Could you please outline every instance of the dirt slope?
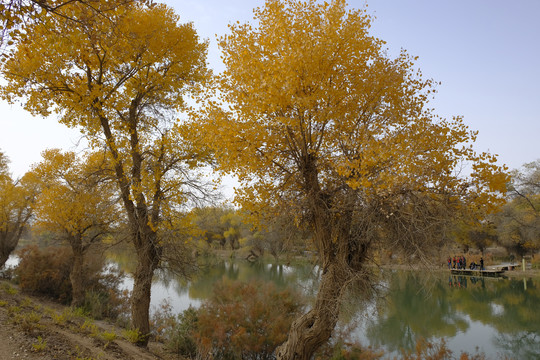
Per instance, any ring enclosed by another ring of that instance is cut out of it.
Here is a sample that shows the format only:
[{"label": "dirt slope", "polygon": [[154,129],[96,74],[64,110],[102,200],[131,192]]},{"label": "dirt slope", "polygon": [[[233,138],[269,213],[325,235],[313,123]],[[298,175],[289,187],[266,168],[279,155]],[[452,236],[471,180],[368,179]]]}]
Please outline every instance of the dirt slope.
[{"label": "dirt slope", "polygon": [[20,293],[16,286],[6,281],[0,281],[0,360],[23,359],[38,359],[42,360],[59,359],[79,359],[83,360],[98,359],[102,360],[123,359],[130,360],[179,359],[178,355],[172,354],[164,350],[160,344],[150,342],[148,350],[139,348],[123,338],[123,330],[105,322],[94,321],[77,315],[70,309],[40,298],[25,295]]}]

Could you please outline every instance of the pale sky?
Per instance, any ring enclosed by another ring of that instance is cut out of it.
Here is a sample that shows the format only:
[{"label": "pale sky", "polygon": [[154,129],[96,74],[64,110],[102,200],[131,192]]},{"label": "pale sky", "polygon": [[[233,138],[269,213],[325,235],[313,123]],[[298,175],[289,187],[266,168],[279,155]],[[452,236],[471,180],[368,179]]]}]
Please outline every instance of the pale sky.
[{"label": "pale sky", "polygon": [[[386,41],[390,54],[395,54],[402,48],[419,58],[417,65],[425,76],[441,82],[435,99],[431,104],[437,114],[446,117],[461,115],[470,128],[479,131],[476,150],[498,154],[500,163],[512,169],[540,158],[540,64],[540,0],[368,0],[368,12],[376,16],[372,29],[372,34]],[[55,119],[34,118],[23,110],[0,101],[0,148],[11,160],[10,168],[14,176],[20,176],[29,169],[31,164],[40,161],[40,154],[44,149],[54,147],[74,150],[80,134],[57,123]],[[168,0],[168,4],[174,7],[183,22],[193,22],[199,35],[210,40],[209,63],[216,73],[222,70],[215,35],[225,35],[228,23],[252,21],[252,8],[265,4],[263,0]],[[349,6],[356,8],[362,8],[367,1],[349,0]]]}]

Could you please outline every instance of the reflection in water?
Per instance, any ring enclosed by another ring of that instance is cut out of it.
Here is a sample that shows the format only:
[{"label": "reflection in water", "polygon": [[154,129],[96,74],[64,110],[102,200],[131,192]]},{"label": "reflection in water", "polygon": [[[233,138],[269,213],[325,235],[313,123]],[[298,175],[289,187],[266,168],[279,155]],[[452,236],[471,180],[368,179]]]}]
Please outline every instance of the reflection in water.
[{"label": "reflection in water", "polygon": [[[291,266],[279,264],[270,264],[258,262],[214,260],[208,264],[202,264],[199,272],[188,280],[166,271],[161,270],[156,272],[152,288],[151,305],[151,311],[155,311],[166,301],[174,312],[181,312],[191,306],[199,307],[203,300],[211,296],[216,283],[222,279],[235,280],[245,282],[256,280],[264,282],[273,282],[279,290],[288,287],[292,287],[308,295],[313,293],[318,283],[317,268],[310,264]],[[129,276],[121,287],[128,289],[133,288],[133,281]]]},{"label": "reflection in water", "polygon": [[306,288],[315,278],[312,271],[314,266],[308,265],[292,267],[280,264],[268,264],[261,262],[255,262],[253,263],[241,261],[219,261],[209,266],[203,266],[200,272],[188,282],[177,281],[180,287],[179,290],[188,290],[190,298],[202,300],[209,298],[213,290],[214,284],[224,278],[245,282],[256,280],[264,282],[273,282],[278,289],[289,286],[297,288]]},{"label": "reflection in water", "polygon": [[377,316],[364,324],[367,339],[371,345],[380,346],[395,352],[402,348],[412,349],[420,337],[432,340],[447,339],[449,347],[456,352],[467,351],[473,353],[478,349],[486,353],[489,357],[506,356],[522,359],[540,359],[540,315],[538,304],[540,304],[540,293],[537,282],[530,280],[525,282],[512,280],[474,278],[462,276],[439,277],[432,280],[431,286],[426,287],[425,276],[418,273],[402,272],[391,274],[388,294]]},{"label": "reflection in water", "polygon": [[[412,349],[421,337],[428,339],[435,337],[439,338],[443,337],[448,338],[454,337],[459,332],[467,331],[469,324],[463,314],[453,311],[453,305],[447,295],[448,289],[441,280],[426,283],[426,277],[419,273],[400,272],[390,274],[388,293],[379,306],[380,311],[377,317],[371,319],[365,326],[367,339],[374,347],[384,347],[387,351],[396,352],[403,348]],[[464,288],[464,279],[458,279],[459,288]]]},{"label": "reflection in water", "polygon": [[538,332],[526,331],[519,331],[514,333],[501,333],[496,335],[494,339],[494,344],[507,354],[518,354],[517,359],[540,359],[540,335]]},{"label": "reflection in water", "polygon": [[[515,280],[458,276],[450,276],[446,273],[429,274],[406,271],[385,271],[379,286],[384,289],[381,296],[374,299],[363,296],[352,289],[345,303],[340,319],[342,328],[357,328],[352,334],[364,344],[382,348],[398,357],[401,349],[412,349],[421,337],[434,341],[444,338],[452,351],[457,355],[463,351],[475,353],[477,349],[491,358],[508,356],[517,359],[540,359],[540,282],[536,280]],[[160,272],[156,277],[152,291],[152,307],[156,308],[163,300],[168,298],[173,310],[179,312],[191,305],[198,306],[211,295],[215,283],[224,278],[243,281],[256,280],[273,283],[279,288],[291,286],[309,296],[316,291],[318,284],[317,268],[309,264],[292,266],[269,264],[260,262],[228,261],[221,260],[202,267],[200,272],[188,282],[165,272]]]}]

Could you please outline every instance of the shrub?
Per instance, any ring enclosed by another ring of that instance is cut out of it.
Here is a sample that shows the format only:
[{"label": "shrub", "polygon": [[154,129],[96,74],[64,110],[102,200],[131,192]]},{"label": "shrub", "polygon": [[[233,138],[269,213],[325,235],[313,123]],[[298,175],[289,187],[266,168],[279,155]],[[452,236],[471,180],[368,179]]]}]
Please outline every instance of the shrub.
[{"label": "shrub", "polygon": [[320,360],[324,359],[339,360],[377,360],[383,358],[384,352],[380,350],[374,350],[368,347],[367,348],[356,342],[351,342],[345,341],[338,333],[336,341],[330,341],[319,348],[314,359]]},{"label": "shrub", "polygon": [[125,339],[134,344],[141,342],[143,338],[144,340],[144,335],[140,333],[141,332],[137,329],[125,329],[122,331],[122,335]]},{"label": "shrub", "polygon": [[20,328],[26,333],[31,333],[35,330],[41,329],[43,327],[40,323],[42,316],[38,313],[33,311],[25,314],[20,314],[18,317],[17,322]]},{"label": "shrub", "polygon": [[250,282],[246,283],[224,280],[216,285],[212,297],[205,301],[198,312],[197,331],[196,337],[198,346],[199,355],[227,359],[256,359],[261,360],[272,359],[275,348],[286,340],[288,330],[295,316],[300,309],[299,296],[288,289],[280,291],[271,283]]},{"label": "shrub", "polygon": [[85,311],[92,317],[96,319],[108,318],[111,319],[117,319],[121,316],[128,316],[125,314],[129,313],[129,290],[121,291],[119,288],[124,277],[124,273],[116,267],[106,267],[103,258],[94,259],[94,262],[100,260],[100,266],[95,268],[96,269],[92,277],[87,280],[88,286],[82,306]]},{"label": "shrub", "polygon": [[[414,351],[408,351],[402,350],[402,358],[406,360],[441,360],[452,359],[452,351],[449,350],[444,339],[439,342],[430,342],[423,338],[422,338],[417,341]],[[466,357],[462,359],[469,359]],[[465,353],[464,356],[468,356]]]},{"label": "shrub", "polygon": [[152,321],[153,329],[153,333],[157,341],[163,342],[169,350],[186,357],[191,358],[195,357],[197,353],[196,341],[194,335],[196,331],[198,315],[197,310],[191,306],[175,317],[172,313],[171,305],[167,302],[162,304],[160,309],[154,313]]},{"label": "shrub", "polygon": [[9,283],[4,283],[3,285],[3,289],[7,294],[12,295],[16,295],[18,292],[18,290],[10,285]]},{"label": "shrub", "polygon": [[20,262],[15,270],[19,285],[21,290],[27,293],[45,295],[53,298],[63,303],[69,303],[71,300],[71,293],[70,272],[72,265],[72,261],[71,250],[67,247],[40,249],[34,245],[23,248],[20,253]]},{"label": "shrub", "polygon": [[11,267],[4,267],[4,268],[0,270],[0,279],[8,280],[12,280],[14,276],[14,269]]},{"label": "shrub", "polygon": [[71,309],[67,308],[60,314],[56,313],[56,311],[52,309],[47,309],[46,312],[50,315],[52,319],[54,324],[61,326],[66,326],[74,317],[74,315]]},{"label": "shrub", "polygon": [[117,339],[117,335],[114,331],[108,332],[104,331],[106,332],[102,332],[100,335],[101,338],[108,343],[109,343]]},{"label": "shrub", "polygon": [[84,322],[80,327],[80,331],[83,333],[95,338],[99,336],[99,329],[96,324],[92,321],[87,319]]},{"label": "shrub", "polygon": [[44,351],[48,343],[40,336],[38,336],[37,341],[37,342],[32,344],[33,350],[33,351],[38,352]]},{"label": "shrub", "polygon": [[121,292],[117,289],[105,288],[98,288],[91,289],[86,292],[82,307],[83,311],[89,316],[95,319],[104,319],[102,318],[117,319],[120,315],[124,315],[128,312],[127,308],[129,304],[128,299],[128,292]]},{"label": "shrub", "polygon": [[[29,246],[22,249],[20,256],[21,260],[16,270],[17,277],[21,290],[28,293],[48,296],[63,303],[70,303],[72,296],[70,274],[73,261],[71,248],[65,247],[40,249],[36,246]],[[119,290],[119,286],[123,278],[124,274],[116,268],[105,268],[105,260],[102,255],[96,252],[87,254],[85,258],[85,273],[84,286],[87,290],[82,306],[79,310],[85,314],[97,319],[108,318],[115,319],[120,315],[127,312],[128,294]]]}]

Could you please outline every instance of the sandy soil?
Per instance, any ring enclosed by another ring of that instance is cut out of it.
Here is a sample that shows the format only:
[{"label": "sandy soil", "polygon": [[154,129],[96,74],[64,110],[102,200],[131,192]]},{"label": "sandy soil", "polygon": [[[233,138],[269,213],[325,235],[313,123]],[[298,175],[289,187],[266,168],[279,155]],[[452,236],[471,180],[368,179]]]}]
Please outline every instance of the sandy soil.
[{"label": "sandy soil", "polygon": [[180,359],[177,355],[167,352],[161,344],[150,342],[148,349],[139,348],[122,337],[123,330],[106,322],[91,320],[76,315],[68,308],[43,299],[25,295],[20,292],[15,285],[7,281],[0,281],[0,360],[23,359],[49,360],[54,359],[79,359],[83,360],[98,359],[102,360],[121,359],[131,360]]}]

